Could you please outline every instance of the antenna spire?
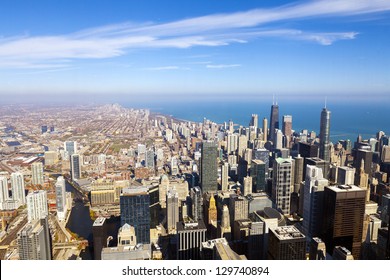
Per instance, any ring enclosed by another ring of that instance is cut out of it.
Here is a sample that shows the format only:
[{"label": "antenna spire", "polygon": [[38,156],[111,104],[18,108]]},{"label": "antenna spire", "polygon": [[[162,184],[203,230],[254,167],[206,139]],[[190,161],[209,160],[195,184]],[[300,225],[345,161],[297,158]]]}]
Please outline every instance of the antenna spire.
[{"label": "antenna spire", "polygon": [[327,96],[325,96],[325,107],[324,107],[326,110],[327,106]]}]

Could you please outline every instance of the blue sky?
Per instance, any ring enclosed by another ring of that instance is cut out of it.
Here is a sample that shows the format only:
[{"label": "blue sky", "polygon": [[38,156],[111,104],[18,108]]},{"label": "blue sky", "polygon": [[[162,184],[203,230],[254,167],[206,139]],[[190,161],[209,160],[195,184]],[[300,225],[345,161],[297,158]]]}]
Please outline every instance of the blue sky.
[{"label": "blue sky", "polygon": [[139,1],[101,1],[95,0],[73,1],[33,1],[5,0],[0,2],[0,94],[4,96],[52,96],[68,94],[78,97],[124,95],[131,98],[154,97],[160,98],[175,97],[185,98],[199,96],[225,98],[260,97],[276,95],[285,98],[322,98],[350,100],[354,99],[369,100],[373,97],[388,100],[390,95],[390,0],[341,0],[297,1],[233,0],[172,1],[145,0]]}]

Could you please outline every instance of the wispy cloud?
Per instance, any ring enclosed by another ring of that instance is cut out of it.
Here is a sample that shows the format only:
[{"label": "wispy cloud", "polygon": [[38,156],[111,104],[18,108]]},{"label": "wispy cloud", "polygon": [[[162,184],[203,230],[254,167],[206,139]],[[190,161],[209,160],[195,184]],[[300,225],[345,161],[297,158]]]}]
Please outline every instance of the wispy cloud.
[{"label": "wispy cloud", "polygon": [[146,70],[153,71],[157,71],[174,70],[189,70],[191,69],[186,67],[172,66],[160,66],[158,67],[153,67],[143,68]]},{"label": "wispy cloud", "polygon": [[290,39],[310,41],[325,45],[330,45],[336,41],[354,39],[358,33],[354,31],[346,32],[307,32],[300,30],[282,30],[275,28],[272,24],[292,19],[301,20],[323,17],[339,17],[376,14],[390,10],[390,1],[386,0],[320,0],[301,3],[302,2],[266,9],[257,9],[241,12],[209,15],[170,22],[161,24],[148,23],[125,23],[105,26],[83,30],[70,34],[65,34],[54,36],[36,36],[6,37],[0,39],[0,68],[67,68],[75,59],[99,59],[115,57],[126,54],[129,49],[164,48],[186,48],[200,46],[214,47],[228,45],[234,43],[245,43],[256,38],[270,36]]},{"label": "wispy cloud", "polygon": [[205,68],[213,69],[217,69],[230,68],[241,67],[241,65],[239,64],[210,64],[205,66],[207,67]]}]

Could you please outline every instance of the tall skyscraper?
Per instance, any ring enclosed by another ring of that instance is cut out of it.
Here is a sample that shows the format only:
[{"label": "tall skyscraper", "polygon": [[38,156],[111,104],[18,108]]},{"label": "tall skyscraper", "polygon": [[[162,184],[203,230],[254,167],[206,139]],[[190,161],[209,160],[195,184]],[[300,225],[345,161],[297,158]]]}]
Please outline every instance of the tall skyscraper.
[{"label": "tall skyscraper", "polygon": [[221,167],[221,187],[222,191],[227,191],[228,189],[228,179],[229,169],[229,165],[228,163],[224,163]]},{"label": "tall skyscraper", "polygon": [[56,198],[57,214],[58,220],[62,221],[65,220],[68,208],[67,203],[66,196],[65,181],[63,177],[59,176],[55,185],[56,193]]},{"label": "tall skyscraper", "polygon": [[149,207],[150,203],[150,197],[148,192],[148,188],[144,187],[130,187],[128,188],[124,188],[120,197],[120,201],[121,223],[122,226],[127,223],[131,226],[134,226],[138,243],[149,244],[150,242],[150,228],[151,220]]},{"label": "tall skyscraper", "polygon": [[250,174],[253,179],[252,181],[253,183],[253,191],[256,192],[265,192],[266,190],[266,179],[265,168],[265,164],[263,161],[259,160],[252,160]]},{"label": "tall skyscraper", "polygon": [[26,198],[27,204],[28,221],[30,222],[34,220],[42,219],[48,216],[48,212],[47,195],[46,191],[42,190],[38,190],[40,191],[35,191],[28,194]]},{"label": "tall skyscraper", "polygon": [[306,168],[306,174],[303,200],[304,198],[303,209],[303,229],[305,234],[307,238],[307,242],[310,242],[311,238],[319,236],[321,229],[322,225],[323,211],[323,197],[324,187],[328,185],[328,180],[324,179],[323,176],[322,169],[314,166],[308,165]]},{"label": "tall skyscraper", "polygon": [[77,142],[73,141],[65,141],[64,144],[65,156],[67,159],[68,160],[73,154],[77,153]]},{"label": "tall skyscraper", "polygon": [[244,196],[247,195],[251,194],[252,192],[252,177],[248,176],[246,177],[244,177],[243,182],[243,187],[244,185],[243,192]]},{"label": "tall skyscraper", "polygon": [[3,203],[9,200],[8,182],[7,178],[5,177],[0,177],[0,209],[3,209]]},{"label": "tall skyscraper", "polygon": [[71,157],[71,169],[72,181],[77,180],[81,178],[81,159],[79,154],[73,154]]},{"label": "tall skyscraper", "polygon": [[263,140],[266,142],[268,139],[268,122],[267,118],[264,118],[263,121]]},{"label": "tall skyscraper", "polygon": [[191,209],[192,217],[194,221],[198,221],[199,219],[203,219],[203,201],[202,192],[200,188],[198,187],[192,187],[190,191],[191,205]]},{"label": "tall skyscraper", "polygon": [[270,151],[264,148],[260,149],[258,149],[254,151],[254,155],[253,159],[258,160],[260,160],[264,162],[265,166],[265,177],[267,180],[270,176],[269,171],[269,167]]},{"label": "tall skyscraper", "polygon": [[43,170],[43,166],[42,162],[35,162],[31,164],[32,178],[32,183],[35,185],[43,185],[44,181]]},{"label": "tall skyscraper", "polygon": [[11,174],[11,187],[13,200],[14,200],[18,201],[20,205],[25,205],[26,203],[25,186],[24,182],[24,178],[23,174],[19,172],[16,172]]},{"label": "tall skyscraper", "polygon": [[272,189],[272,197],[275,204],[275,208],[279,210],[282,213],[286,215],[290,215],[290,201],[291,189],[294,182],[293,178],[294,174],[294,160],[290,158],[277,158],[274,162],[274,169]]},{"label": "tall skyscraper", "polygon": [[269,139],[270,141],[274,141],[275,134],[275,130],[278,129],[279,129],[279,107],[276,102],[271,107],[270,122]]},{"label": "tall skyscraper", "polygon": [[339,186],[333,186],[325,187],[324,194],[324,209],[322,233],[321,234],[326,246],[327,252],[332,255],[335,246],[342,246],[351,251],[355,259],[359,259],[360,257],[363,228],[363,222],[365,211],[365,198],[366,194],[365,190],[353,185],[341,185]]},{"label": "tall skyscraper", "polygon": [[254,127],[257,128],[258,126],[258,115],[256,114],[252,114],[250,123],[249,125]]},{"label": "tall skyscraper", "polygon": [[154,162],[155,154],[153,149],[149,149],[146,151],[145,162],[145,166],[148,168],[154,169],[155,165],[155,160]]},{"label": "tall skyscraper", "polygon": [[166,201],[167,205],[166,209],[167,213],[166,212],[167,224],[167,229],[168,233],[176,233],[177,225],[179,221],[179,200],[178,193],[173,189],[169,189],[167,193]]},{"label": "tall skyscraper", "polygon": [[26,224],[17,234],[17,238],[19,257],[22,260],[51,260],[52,256],[51,252],[50,231],[49,233],[48,218],[46,217],[42,219],[35,220]]},{"label": "tall skyscraper", "polygon": [[291,140],[292,132],[292,116],[290,115],[285,115],[283,116],[282,131],[283,135],[285,136],[287,141],[286,142],[288,148]]},{"label": "tall skyscraper", "polygon": [[329,150],[330,144],[330,120],[331,112],[325,108],[324,107],[321,113],[320,126],[320,136],[319,134],[320,140],[320,146],[319,157],[327,162],[330,162],[330,154]]},{"label": "tall skyscraper", "polygon": [[200,176],[202,192],[211,192],[213,193],[217,191],[218,187],[218,161],[217,163],[218,156],[217,143],[210,141],[203,141],[202,145],[201,160],[201,169]]},{"label": "tall skyscraper", "polygon": [[355,183],[355,169],[347,166],[340,166],[342,167],[337,167],[337,183],[340,185],[350,185]]}]

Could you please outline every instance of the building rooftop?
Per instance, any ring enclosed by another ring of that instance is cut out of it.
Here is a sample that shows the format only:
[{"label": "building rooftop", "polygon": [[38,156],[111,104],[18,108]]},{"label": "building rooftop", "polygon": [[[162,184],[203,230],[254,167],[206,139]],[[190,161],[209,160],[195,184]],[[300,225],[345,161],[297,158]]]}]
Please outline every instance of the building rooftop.
[{"label": "building rooftop", "polygon": [[281,226],[283,227],[278,227],[275,229],[270,229],[275,235],[279,240],[289,240],[305,238],[305,234],[304,236],[295,226]]},{"label": "building rooftop", "polygon": [[348,192],[359,191],[366,192],[363,189],[355,185],[339,185],[337,186],[328,186],[328,188],[335,192]]},{"label": "building rooftop", "polygon": [[202,248],[209,249],[213,249],[216,244],[218,243],[222,243],[226,245],[228,244],[226,238],[219,238],[217,239],[209,240],[205,242],[202,242],[201,247]]},{"label": "building rooftop", "polygon": [[93,226],[102,226],[104,223],[106,219],[107,218],[101,217],[99,217],[94,221]]},{"label": "building rooftop", "polygon": [[188,223],[183,222],[179,222],[177,225],[177,231],[195,230],[205,230],[207,229],[203,221],[204,220],[199,220],[196,222],[186,222]]},{"label": "building rooftop", "polygon": [[122,189],[122,191],[121,195],[128,196],[130,196],[142,194],[147,194],[148,192],[148,187],[142,186],[130,186],[132,187],[127,187]]}]

